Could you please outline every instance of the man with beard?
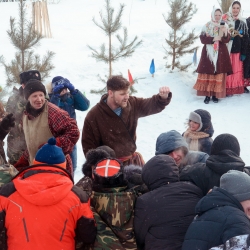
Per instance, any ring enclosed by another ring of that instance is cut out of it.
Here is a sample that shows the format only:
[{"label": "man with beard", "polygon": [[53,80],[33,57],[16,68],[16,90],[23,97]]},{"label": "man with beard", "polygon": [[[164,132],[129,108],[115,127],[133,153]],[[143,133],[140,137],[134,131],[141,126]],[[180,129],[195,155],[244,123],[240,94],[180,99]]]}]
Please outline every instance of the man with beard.
[{"label": "man with beard", "polygon": [[82,145],[85,156],[90,149],[94,149],[100,146],[104,145],[108,146],[114,150],[118,159],[123,162],[124,165],[134,164],[144,166],[144,162],[140,153],[136,152],[136,129],[139,118],[147,116],[161,112],[171,101],[172,95],[168,87],[161,87],[158,94],[146,99],[129,96],[130,88],[130,83],[120,75],[110,77],[107,83],[107,89],[108,93],[103,95],[99,103],[94,106],[89,112],[86,117],[84,123],[82,137]]}]

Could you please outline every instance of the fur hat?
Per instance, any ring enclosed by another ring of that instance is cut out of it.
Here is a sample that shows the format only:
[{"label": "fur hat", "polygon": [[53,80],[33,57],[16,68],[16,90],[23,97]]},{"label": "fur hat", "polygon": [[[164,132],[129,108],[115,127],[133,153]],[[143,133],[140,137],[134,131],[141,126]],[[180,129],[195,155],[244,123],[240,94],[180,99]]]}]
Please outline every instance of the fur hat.
[{"label": "fur hat", "polygon": [[26,84],[29,80],[34,79],[40,81],[41,81],[41,76],[39,71],[37,70],[28,70],[30,71],[25,71],[21,73],[20,72],[19,78],[20,76],[20,84]]},{"label": "fur hat", "polygon": [[210,129],[212,128],[211,117],[210,113],[207,111],[202,109],[198,109],[193,112],[190,113],[189,120],[191,120],[200,124],[200,126],[197,131],[200,131],[205,132]]},{"label": "fur hat", "polygon": [[106,158],[110,157],[109,153],[107,151],[100,149],[96,148],[98,149],[92,149],[87,152],[86,157],[86,161],[83,165],[82,167],[82,171],[84,175],[89,177],[92,178],[92,167],[96,165],[97,163],[98,162]]},{"label": "fur hat", "polygon": [[107,158],[98,162],[95,167],[93,172],[94,178],[94,184],[97,184],[103,187],[108,188],[118,187],[126,185],[123,176],[123,166],[121,162],[116,159],[111,158]]},{"label": "fur hat", "polygon": [[250,200],[250,176],[247,174],[243,172],[235,170],[229,170],[229,171],[221,176],[220,181],[220,187],[225,190],[232,195],[240,202],[247,200]]},{"label": "fur hat", "polygon": [[46,97],[46,89],[44,85],[38,80],[31,79],[33,80],[29,80],[25,86],[23,92],[24,90],[24,95],[26,100],[28,100],[29,96],[33,93],[39,91],[43,92]]},{"label": "fur hat", "polygon": [[104,145],[97,147],[97,149],[101,149],[105,151],[109,154],[110,157],[115,158],[116,158],[116,154],[114,150],[108,146]]},{"label": "fur hat", "polygon": [[35,158],[33,162],[33,164],[38,164],[43,163],[60,166],[66,169],[66,159],[61,147],[56,146],[56,139],[53,137],[49,139],[47,144],[43,145],[37,152]]},{"label": "fur hat", "polygon": [[240,146],[238,141],[236,137],[230,134],[224,133],[226,134],[222,134],[216,137],[213,142],[211,148],[211,155],[217,155],[223,150],[229,150],[233,151],[238,157],[240,154]]},{"label": "fur hat", "polygon": [[188,151],[188,147],[187,143],[180,133],[174,130],[172,130],[167,132],[166,132],[159,135],[156,142],[156,150],[155,155],[164,154],[172,151],[183,146],[184,147],[186,147]]}]

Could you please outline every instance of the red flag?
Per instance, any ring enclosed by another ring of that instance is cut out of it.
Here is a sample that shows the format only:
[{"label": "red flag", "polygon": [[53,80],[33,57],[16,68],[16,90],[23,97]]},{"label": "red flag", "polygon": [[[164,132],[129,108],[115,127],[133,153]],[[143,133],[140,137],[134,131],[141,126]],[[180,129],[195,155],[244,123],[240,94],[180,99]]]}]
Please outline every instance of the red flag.
[{"label": "red flag", "polygon": [[134,83],[134,81],[131,74],[129,68],[128,71],[128,77],[129,81],[131,84],[132,86]]}]

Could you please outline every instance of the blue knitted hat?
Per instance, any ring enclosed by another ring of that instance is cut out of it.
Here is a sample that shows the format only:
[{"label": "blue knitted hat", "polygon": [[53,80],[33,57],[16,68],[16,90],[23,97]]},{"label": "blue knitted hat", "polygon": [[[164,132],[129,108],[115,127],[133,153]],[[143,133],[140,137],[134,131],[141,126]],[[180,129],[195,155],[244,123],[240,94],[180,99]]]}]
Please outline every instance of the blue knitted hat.
[{"label": "blue knitted hat", "polygon": [[59,165],[60,167],[60,164],[65,163],[66,159],[65,160],[65,156],[61,148],[57,146],[56,145],[56,139],[53,137],[49,139],[47,144],[44,145],[37,151],[34,162],[35,161],[41,163],[45,163],[55,165]]}]

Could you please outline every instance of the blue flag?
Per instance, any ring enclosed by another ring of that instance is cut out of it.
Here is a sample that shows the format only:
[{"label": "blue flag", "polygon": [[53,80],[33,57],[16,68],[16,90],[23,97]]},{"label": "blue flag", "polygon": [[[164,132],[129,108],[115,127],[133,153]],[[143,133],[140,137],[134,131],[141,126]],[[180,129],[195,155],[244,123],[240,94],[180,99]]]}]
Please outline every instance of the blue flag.
[{"label": "blue flag", "polygon": [[155,71],[154,59],[152,59],[149,71],[152,75],[156,72]]},{"label": "blue flag", "polygon": [[193,56],[193,62],[196,67],[197,64],[197,49],[195,49]]}]

